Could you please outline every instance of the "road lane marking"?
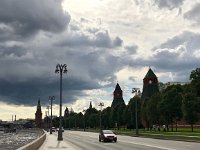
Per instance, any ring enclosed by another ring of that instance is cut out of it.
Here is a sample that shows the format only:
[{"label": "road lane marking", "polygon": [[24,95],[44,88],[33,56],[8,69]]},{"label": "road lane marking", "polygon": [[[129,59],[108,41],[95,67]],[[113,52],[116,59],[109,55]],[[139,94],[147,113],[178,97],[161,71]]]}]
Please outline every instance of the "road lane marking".
[{"label": "road lane marking", "polygon": [[175,150],[177,149],[170,148],[159,146],[148,144],[146,144],[134,142],[123,141],[119,140],[122,142],[129,143],[137,145],[141,145],[144,146],[157,148],[165,150]]}]

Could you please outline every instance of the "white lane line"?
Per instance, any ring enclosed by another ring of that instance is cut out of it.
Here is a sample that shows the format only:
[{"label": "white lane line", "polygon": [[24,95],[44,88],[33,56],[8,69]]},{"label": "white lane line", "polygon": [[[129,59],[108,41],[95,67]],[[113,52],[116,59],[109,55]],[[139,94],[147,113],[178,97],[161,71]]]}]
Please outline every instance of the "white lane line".
[{"label": "white lane line", "polygon": [[[139,145],[150,147],[157,148],[165,150],[175,150],[177,149],[170,148],[159,146],[149,144],[141,143],[134,142],[122,141],[122,142],[134,144]],[[121,140],[120,139],[120,141],[121,141]]]}]

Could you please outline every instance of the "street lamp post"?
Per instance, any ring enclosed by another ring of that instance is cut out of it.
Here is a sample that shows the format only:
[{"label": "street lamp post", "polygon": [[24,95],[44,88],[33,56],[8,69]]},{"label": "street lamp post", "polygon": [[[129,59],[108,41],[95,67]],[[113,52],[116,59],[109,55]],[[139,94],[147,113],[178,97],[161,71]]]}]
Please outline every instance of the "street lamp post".
[{"label": "street lamp post", "polygon": [[48,120],[47,115],[48,111],[45,111],[46,118],[45,125],[46,131],[48,131]]},{"label": "street lamp post", "polygon": [[102,107],[104,106],[104,103],[102,102],[100,102],[98,106],[100,106],[100,131],[102,127],[101,128],[102,124],[102,119],[101,117],[102,113],[101,115],[102,111]]},{"label": "street lamp post", "polygon": [[86,109],[83,109],[83,114],[84,112],[83,116],[84,114],[83,118],[84,116],[84,132],[85,130],[85,115]]},{"label": "street lamp post", "polygon": [[61,141],[63,140],[62,133],[62,75],[63,73],[67,73],[67,65],[65,64],[58,64],[56,67],[55,73],[60,73],[60,112],[59,116],[60,114],[59,119],[59,126],[58,135],[58,139],[56,140]]},{"label": "street lamp post", "polygon": [[47,130],[48,132],[50,127],[49,122],[49,112],[50,106],[47,106],[46,110],[47,108],[47,126],[48,130]]},{"label": "street lamp post", "polygon": [[51,116],[50,129],[50,134],[52,134],[52,105],[53,101],[55,98],[55,96],[49,96],[49,99],[51,103],[51,109],[50,107],[51,111]]},{"label": "street lamp post", "polygon": [[[138,129],[138,117],[137,110],[138,112],[137,107],[137,98],[135,101],[135,122],[136,128],[135,132],[137,132],[134,134],[138,135],[139,134]],[[133,88],[132,91],[133,94],[134,92],[136,97],[137,96],[140,94],[140,89],[138,88]]]}]

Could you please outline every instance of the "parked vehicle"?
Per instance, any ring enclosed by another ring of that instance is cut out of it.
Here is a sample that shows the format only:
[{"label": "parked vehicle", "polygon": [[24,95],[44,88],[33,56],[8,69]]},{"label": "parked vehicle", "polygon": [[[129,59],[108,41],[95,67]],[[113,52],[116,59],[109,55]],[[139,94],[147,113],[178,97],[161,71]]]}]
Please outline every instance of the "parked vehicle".
[{"label": "parked vehicle", "polygon": [[111,141],[117,142],[117,136],[113,131],[109,130],[101,130],[99,134],[99,142],[104,141],[104,142],[109,141],[110,141],[113,142]]},{"label": "parked vehicle", "polygon": [[56,132],[56,128],[54,127],[52,127],[52,132]]},{"label": "parked vehicle", "polygon": [[2,126],[0,126],[0,132],[4,132],[5,130],[6,129]]},{"label": "parked vehicle", "polygon": [[[62,126],[62,132],[64,132],[64,128]],[[56,131],[59,131],[59,128],[57,128]]]}]

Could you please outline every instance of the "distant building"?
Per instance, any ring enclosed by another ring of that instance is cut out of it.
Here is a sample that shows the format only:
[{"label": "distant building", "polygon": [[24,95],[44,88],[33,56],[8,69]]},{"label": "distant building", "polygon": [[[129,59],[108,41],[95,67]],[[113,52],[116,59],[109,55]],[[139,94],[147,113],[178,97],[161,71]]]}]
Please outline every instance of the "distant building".
[{"label": "distant building", "polygon": [[117,84],[113,93],[113,100],[111,106],[111,107],[115,108],[119,105],[125,106],[125,103],[123,99],[123,90],[122,92],[121,88],[118,83]]},{"label": "distant building", "polygon": [[40,102],[40,98],[38,101],[37,109],[35,115],[35,119],[36,127],[41,128],[42,126],[42,114]]},{"label": "distant building", "polygon": [[150,67],[149,69],[143,80],[143,87],[142,96],[141,98],[144,103],[145,99],[149,98],[155,93],[159,92],[158,81],[157,77],[154,73]]}]

